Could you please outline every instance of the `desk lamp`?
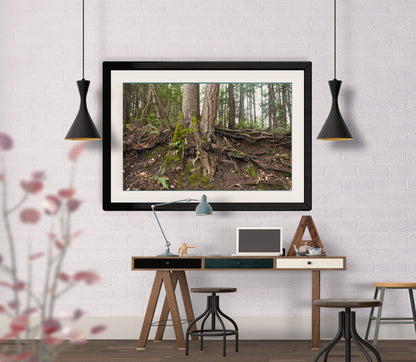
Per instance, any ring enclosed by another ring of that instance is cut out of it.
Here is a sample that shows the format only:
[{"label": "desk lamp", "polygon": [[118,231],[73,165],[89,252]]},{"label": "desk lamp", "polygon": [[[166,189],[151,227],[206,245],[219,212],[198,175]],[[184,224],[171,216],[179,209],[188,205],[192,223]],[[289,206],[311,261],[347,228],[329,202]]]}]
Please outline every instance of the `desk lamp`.
[{"label": "desk lamp", "polygon": [[[166,251],[163,253],[156,256],[166,256],[177,257],[178,255],[170,252],[170,247],[171,243],[167,239],[161,225],[157,215],[155,211],[155,208],[166,205],[178,203],[183,202],[198,201],[200,200],[187,198],[180,200],[168,202],[152,205],[151,206],[152,211],[156,219],[163,236],[165,240],[166,246]],[[203,195],[201,201],[197,206],[195,210],[197,216],[212,215],[212,208],[207,201],[206,195]]]}]

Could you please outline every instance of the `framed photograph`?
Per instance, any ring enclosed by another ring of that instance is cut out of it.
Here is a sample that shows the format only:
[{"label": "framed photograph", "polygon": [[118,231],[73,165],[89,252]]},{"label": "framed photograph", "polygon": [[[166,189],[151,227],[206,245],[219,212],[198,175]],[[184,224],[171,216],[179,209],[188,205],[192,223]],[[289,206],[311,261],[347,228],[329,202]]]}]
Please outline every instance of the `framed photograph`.
[{"label": "framed photograph", "polygon": [[[187,199],[200,199],[205,194],[211,206],[217,211],[270,210],[308,210],[312,209],[311,184],[311,62],[103,62],[103,210],[151,210],[151,205]],[[197,202],[180,202],[157,208],[161,210],[194,210]]]}]

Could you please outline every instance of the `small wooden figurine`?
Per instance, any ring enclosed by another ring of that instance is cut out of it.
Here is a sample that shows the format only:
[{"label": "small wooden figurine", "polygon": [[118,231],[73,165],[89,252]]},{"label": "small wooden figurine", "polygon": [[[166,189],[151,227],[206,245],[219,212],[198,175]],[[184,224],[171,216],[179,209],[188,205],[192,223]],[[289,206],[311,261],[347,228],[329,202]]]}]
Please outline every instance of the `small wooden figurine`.
[{"label": "small wooden figurine", "polygon": [[188,256],[187,251],[190,248],[196,248],[193,246],[187,246],[186,242],[185,244],[184,242],[180,248],[179,246],[178,253],[179,253],[181,257],[186,256]]}]

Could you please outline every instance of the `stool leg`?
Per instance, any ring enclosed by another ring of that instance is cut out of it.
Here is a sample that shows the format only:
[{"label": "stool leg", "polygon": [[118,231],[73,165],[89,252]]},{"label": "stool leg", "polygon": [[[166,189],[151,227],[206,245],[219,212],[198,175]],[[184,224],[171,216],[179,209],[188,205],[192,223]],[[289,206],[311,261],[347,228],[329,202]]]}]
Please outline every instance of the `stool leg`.
[{"label": "stool leg", "polygon": [[[365,335],[365,339],[368,340],[368,338],[371,326],[373,320],[372,318],[374,313],[375,307],[371,308],[370,314],[367,326],[366,334]],[[379,289],[380,288],[376,287],[373,299],[377,299]]]},{"label": "stool leg", "polygon": [[351,335],[350,331],[351,327],[351,311],[350,307],[345,309],[344,328],[345,349],[345,361],[347,362],[351,362]]},{"label": "stool leg", "polygon": [[344,322],[345,312],[339,312],[339,328],[337,333],[335,337],[327,344],[319,350],[313,361],[313,362],[317,362],[321,356],[325,353],[325,359],[324,359],[326,362],[329,353],[332,348],[337,344],[342,337],[344,328]]},{"label": "stool leg", "polygon": [[224,323],[217,310],[215,310],[215,314],[219,321],[221,325],[223,332],[223,355],[225,358],[226,354],[226,329]]},{"label": "stool leg", "polygon": [[234,327],[235,331],[237,332],[236,334],[235,347],[235,351],[238,352],[238,327],[234,320],[222,312],[222,311],[217,304],[217,309],[218,313],[229,321],[231,322]]},{"label": "stool leg", "polygon": [[[185,343],[186,341],[185,350],[185,355],[187,356],[189,352],[189,336],[192,326],[196,324],[196,322],[203,318],[210,310],[210,306],[208,305],[205,311],[193,321],[189,324],[187,329],[186,332],[186,338]],[[201,337],[201,344],[202,342],[202,335]]]},{"label": "stool leg", "polygon": [[[209,296],[207,298],[207,306],[208,304],[207,310],[209,309],[208,313],[205,316],[201,324],[201,331],[202,333],[203,332],[205,323],[207,319],[208,319],[210,315],[212,319],[213,318],[215,317],[212,314],[212,298],[213,297]],[[200,351],[203,351],[203,334],[201,333],[200,340]]]},{"label": "stool leg", "polygon": [[358,334],[355,327],[355,312],[352,312],[350,316],[350,333],[351,337],[357,346],[359,348],[366,358],[368,362],[372,362],[372,360],[371,358],[366,351],[361,343],[361,339]]},{"label": "stool leg", "polygon": [[413,319],[415,330],[416,333],[416,313],[414,297],[413,293],[413,289],[411,288],[409,288],[409,295],[411,304]]},{"label": "stool leg", "polygon": [[369,362],[373,360],[371,359],[363,348],[364,345],[366,347],[373,352],[376,357],[378,362],[382,361],[380,356],[376,348],[372,345],[360,337],[357,331],[356,332],[356,328],[355,311],[351,317],[351,334],[354,341],[363,353]]},{"label": "stool leg", "polygon": [[382,303],[382,304],[379,308],[378,306],[378,311],[377,316],[375,329],[374,336],[373,345],[376,346],[377,344],[379,331],[381,319],[382,311],[383,306],[384,302],[385,287],[381,287],[380,299]]}]

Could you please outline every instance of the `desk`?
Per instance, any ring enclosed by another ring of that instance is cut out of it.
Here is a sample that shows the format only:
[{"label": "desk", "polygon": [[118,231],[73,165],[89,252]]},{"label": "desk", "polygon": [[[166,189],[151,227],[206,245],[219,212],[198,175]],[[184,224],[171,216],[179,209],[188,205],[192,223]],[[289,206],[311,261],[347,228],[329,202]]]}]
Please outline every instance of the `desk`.
[{"label": "desk", "polygon": [[[156,271],[155,277],[137,346],[138,350],[145,350],[162,284],[165,288],[166,294],[159,321],[166,321],[170,311],[177,344],[179,349],[185,349],[184,339],[175,292],[179,280],[179,283],[188,323],[194,319],[194,315],[187,282],[185,271],[201,271],[206,272],[212,270],[236,270],[249,272],[255,270],[273,271],[286,270],[307,270],[312,272],[312,294],[311,298],[312,318],[312,349],[318,349],[320,338],[320,308],[313,305],[313,300],[320,299],[320,270],[346,270],[346,257],[223,257],[196,257],[132,257],[131,269],[135,271],[152,270]],[[155,341],[161,341],[164,333],[165,324],[159,324],[156,332]],[[192,339],[198,339],[194,335]]]}]

